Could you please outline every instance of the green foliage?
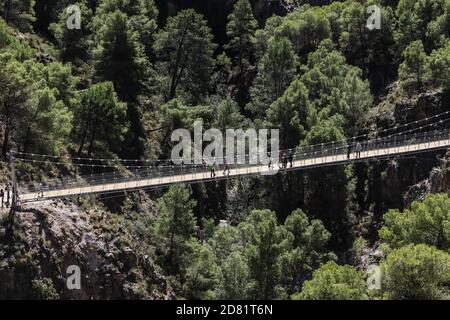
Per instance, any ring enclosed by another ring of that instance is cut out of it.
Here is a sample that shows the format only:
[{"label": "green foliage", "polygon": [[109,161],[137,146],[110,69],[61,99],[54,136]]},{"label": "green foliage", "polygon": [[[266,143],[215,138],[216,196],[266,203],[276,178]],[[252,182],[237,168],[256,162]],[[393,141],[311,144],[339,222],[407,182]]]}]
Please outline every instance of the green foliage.
[{"label": "green foliage", "polygon": [[61,298],[60,297],[58,293],[54,287],[53,282],[50,278],[44,278],[40,279],[32,280],[32,284],[33,298],[39,300],[58,300]]},{"label": "green foliage", "polygon": [[410,244],[418,244],[422,243],[445,250],[450,250],[450,198],[445,194],[428,195],[422,202],[413,202],[410,209],[400,212],[397,210],[390,210],[383,216],[384,226],[379,230],[380,238],[391,248],[398,248]]},{"label": "green foliage", "polygon": [[0,50],[4,49],[5,48],[11,44],[13,40],[13,38],[11,34],[11,30],[10,29],[4,20],[0,17]]},{"label": "green foliage", "polygon": [[255,284],[252,296],[257,299],[271,299],[275,298],[280,275],[280,257],[288,243],[286,239],[286,231],[277,225],[276,217],[273,211],[267,210],[254,210],[239,227],[242,229],[248,241],[245,248],[251,276]]},{"label": "green foliage", "polygon": [[431,73],[430,81],[434,84],[442,87],[446,89],[450,89],[450,42],[448,39],[446,46],[433,51],[429,57],[429,61]]},{"label": "green foliage", "polygon": [[249,0],[239,0],[235,5],[233,11],[228,18],[227,31],[227,35],[230,40],[228,44],[224,47],[233,54],[234,59],[234,63],[238,68],[239,72],[244,72],[250,65],[253,61],[253,57],[255,48],[256,41],[254,34],[258,26],[253,14],[251,5]]},{"label": "green foliage", "polygon": [[261,60],[258,66],[258,74],[250,91],[251,98],[251,102],[247,105],[247,109],[254,113],[255,115],[260,117],[264,115],[266,111],[273,102],[280,97],[293,79],[296,70],[297,62],[297,58],[293,49],[292,45],[288,39],[284,38],[276,38],[270,41],[267,51]]},{"label": "green foliage", "polygon": [[92,24],[93,12],[87,5],[86,0],[74,3],[76,5],[80,8],[81,18],[81,29],[75,29],[71,30],[67,28],[67,22],[69,18],[69,12],[65,10],[59,14],[58,22],[50,24],[49,29],[52,33],[61,52],[61,59],[64,61],[73,61],[76,63],[80,63],[80,61],[85,61],[89,59],[93,43],[92,40]]},{"label": "green foliage", "polygon": [[325,247],[331,235],[319,220],[311,220],[300,210],[296,210],[288,217],[283,225],[278,225],[274,212],[267,210],[254,210],[237,226],[220,226],[216,228],[214,234],[208,241],[208,245],[214,253],[220,272],[215,294],[218,299],[264,299],[285,298],[298,290],[305,279],[309,277],[315,268],[328,261],[336,258],[334,254],[329,252]]},{"label": "green foliage", "polygon": [[423,43],[419,40],[418,40],[411,43],[405,50],[403,54],[404,58],[404,62],[400,65],[399,70],[399,77],[401,82],[401,86],[407,91],[410,92],[414,91],[418,93],[421,93],[425,85],[429,79],[430,73],[428,58],[424,50]]},{"label": "green foliage", "polygon": [[[396,23],[393,10],[388,6],[384,6],[374,1],[345,1],[339,11],[339,17],[335,20],[337,24],[335,37],[336,36],[341,50],[345,55],[350,64],[360,67],[364,72],[371,79],[374,85],[381,81],[381,85],[386,84],[387,80],[395,75],[385,69],[392,68],[392,65],[396,62],[398,53],[397,44],[395,40],[395,27]],[[366,26],[369,16],[367,13],[368,6],[375,3],[381,10],[381,29],[368,30]],[[385,72],[381,75],[377,70],[384,69]],[[333,10],[330,6],[329,14],[334,14]],[[388,78],[385,80],[379,77]],[[333,15],[328,18],[333,19]]]},{"label": "green foliage", "polygon": [[220,226],[216,228],[212,238],[208,242],[212,248],[216,256],[219,265],[222,265],[225,261],[232,253],[233,251],[237,251],[240,249],[239,240],[240,235],[238,230],[236,227],[228,226]]},{"label": "green foliage", "polygon": [[215,118],[213,124],[214,127],[217,128],[223,132],[227,129],[232,128],[238,128],[242,127],[242,125],[244,118],[241,114],[239,110],[239,106],[229,97],[219,101],[215,104],[213,104],[214,109],[215,113]]},{"label": "green foliage", "polygon": [[11,138],[15,138],[18,129],[25,126],[29,115],[27,102],[30,97],[31,82],[26,73],[24,66],[19,62],[15,60],[11,60],[6,56],[0,56],[0,114],[1,120],[4,124],[2,151],[4,157],[9,150]]},{"label": "green foliage", "polygon": [[410,43],[417,40],[421,40],[429,52],[435,47],[436,41],[439,45],[442,36],[447,35],[449,31],[444,28],[448,26],[449,0],[400,0],[398,4],[396,13],[398,17],[398,30],[397,37],[403,47],[405,47]]},{"label": "green foliage", "polygon": [[433,40],[436,47],[444,45],[450,37],[450,1],[446,0],[444,3],[444,13],[435,20],[431,22],[428,26],[427,35]]},{"label": "green foliage", "polygon": [[105,17],[118,10],[128,16],[130,25],[136,30],[139,35],[139,41],[144,46],[147,56],[149,57],[153,54],[152,45],[157,27],[158,10],[154,1],[155,0],[102,0],[96,10],[96,16],[93,22],[94,26],[94,30],[100,28],[104,22]]},{"label": "green foliage", "polygon": [[196,240],[192,240],[190,243],[190,252],[186,258],[188,260],[187,267],[185,270],[185,276],[186,280],[184,286],[185,297],[188,299],[214,299],[214,291],[219,274],[219,269],[216,263],[214,254],[209,246],[201,243]]},{"label": "green foliage", "polygon": [[312,106],[311,111],[308,115],[308,121],[304,126],[308,129],[312,127],[322,120],[327,121],[332,118],[339,119],[333,122],[345,129],[345,133],[352,136],[356,134],[357,128],[359,127],[365,113],[368,109],[372,102],[372,99],[368,82],[362,79],[362,75],[360,69],[347,64],[344,56],[333,48],[333,43],[329,40],[324,40],[316,51],[309,55],[307,65],[303,67],[303,74],[300,79],[307,89],[309,94],[309,100]]},{"label": "green foliage", "polygon": [[196,205],[195,200],[191,199],[192,193],[190,187],[183,185],[175,185],[168,190],[158,201],[158,205],[160,213],[155,222],[155,230],[159,240],[158,244],[163,260],[163,264],[172,275],[179,271],[183,256],[189,249],[188,243],[195,234],[197,228],[195,219],[193,214],[193,210]]},{"label": "green foliage", "polygon": [[120,99],[127,102],[132,101],[145,89],[145,82],[150,70],[149,63],[145,55],[143,45],[140,43],[138,34],[125,14],[117,10],[105,16],[101,27],[94,38],[97,45],[93,52],[94,62],[98,78],[104,81],[111,81]]},{"label": "green foliage", "polygon": [[2,152],[4,156],[11,146],[11,140],[15,141],[19,148],[25,152],[39,152],[54,153],[66,143],[71,128],[72,114],[69,108],[70,92],[77,80],[71,75],[70,67],[55,63],[45,66],[30,60],[21,63],[13,58],[6,52],[0,56],[0,81],[2,88],[0,92],[0,117],[4,124]]},{"label": "green foliage", "polygon": [[50,88],[55,89],[55,95],[57,99],[62,101],[66,106],[70,106],[72,104],[76,94],[76,88],[79,82],[79,78],[72,76],[72,70],[70,65],[64,64],[57,62],[52,62],[42,69],[42,76],[45,80],[47,84]]},{"label": "green foliage", "polygon": [[[209,126],[213,121],[214,116],[210,106],[199,106],[193,107],[187,106],[179,99],[173,99],[161,107],[161,124],[163,128],[166,128],[162,144],[168,140],[174,129],[179,128],[193,128],[194,122],[199,119],[203,119],[205,127]],[[168,145],[169,149],[171,146],[169,143]]]},{"label": "green foliage", "polygon": [[237,251],[232,251],[226,258],[221,267],[221,272],[216,295],[218,299],[230,300],[249,299],[254,285],[250,277],[250,271],[245,259],[241,252]]},{"label": "green foliage", "polygon": [[285,289],[289,295],[299,289],[303,280],[322,264],[330,260],[335,260],[337,256],[327,251],[326,246],[330,239],[331,235],[325,228],[320,220],[309,220],[305,213],[301,210],[297,209],[288,216],[284,224],[284,226],[291,237],[291,241],[289,250],[283,254],[281,259],[282,281],[285,285]]},{"label": "green foliage", "polygon": [[274,36],[285,36],[291,41],[295,48],[296,53],[300,56],[305,55],[315,50],[322,40],[327,39],[331,37],[331,32],[330,23],[325,14],[325,9],[318,7],[310,7],[306,5],[291,13],[284,19],[282,24],[275,29]]},{"label": "green foliage", "polygon": [[213,42],[213,37],[204,17],[191,9],[180,11],[175,17],[169,17],[166,25],[164,29],[158,32],[155,38],[154,48],[159,60],[158,68],[161,78],[162,91],[167,89],[166,100],[170,100],[176,97],[178,88],[188,95],[188,100],[198,103],[208,90],[214,66],[213,52],[216,46]]},{"label": "green foliage", "polygon": [[382,275],[381,288],[384,298],[397,300],[402,299],[416,299],[420,300],[445,299],[449,299],[450,263],[450,254],[424,244],[409,245],[393,251],[388,256],[381,264],[381,273]]},{"label": "green foliage", "polygon": [[358,237],[353,243],[352,248],[353,256],[353,260],[354,264],[358,264],[361,263],[361,260],[363,253],[364,248],[367,247],[367,241],[362,237]]},{"label": "green foliage", "polygon": [[23,146],[24,152],[39,150],[41,152],[46,152],[51,154],[55,154],[65,146],[71,130],[72,117],[72,113],[62,101],[57,99],[56,89],[52,89],[45,87],[34,86],[34,90],[33,94],[28,101],[29,107],[27,111],[30,118],[28,121],[27,127],[23,127],[18,133],[17,141]]},{"label": "green foliage", "polygon": [[23,31],[31,31],[31,24],[35,21],[34,10],[35,0],[2,0],[0,4],[0,15],[9,23],[13,24],[18,28]]},{"label": "green foliage", "polygon": [[304,137],[305,133],[304,126],[306,123],[307,116],[310,112],[310,106],[308,96],[308,91],[301,81],[295,79],[286,90],[283,95],[272,104],[267,111],[267,120],[270,125],[280,128],[281,148],[284,149],[296,147],[299,143],[300,139]]},{"label": "green foliage", "polygon": [[366,290],[366,283],[364,280],[364,275],[349,265],[341,266],[338,265],[334,262],[329,262],[314,271],[312,279],[304,283],[301,292],[292,296],[293,300],[363,300],[367,299]]},{"label": "green foliage", "polygon": [[124,136],[127,131],[128,125],[126,121],[126,104],[119,101],[117,95],[111,82],[103,82],[91,86],[80,94],[78,101],[75,106],[74,115],[77,122],[74,123],[73,134],[73,139],[77,142],[79,155],[86,153],[90,158],[94,153],[101,154],[108,150],[115,152],[120,151],[120,142],[124,140]]},{"label": "green foliage", "polygon": [[[367,115],[373,102],[372,94],[384,104],[383,96],[391,88],[386,85],[397,80],[408,95],[433,88],[450,89],[450,0],[357,0],[335,1],[327,5],[312,5],[299,1],[282,1],[290,7],[287,15],[267,17],[271,12],[266,2],[253,10],[250,0],[236,0],[225,29],[214,22],[214,30],[226,31],[226,43],[217,48],[207,19],[191,9],[174,11],[174,16],[160,16],[154,0],[50,0],[37,2],[35,22],[34,0],[0,0],[0,119],[3,158],[12,146],[23,152],[114,157],[114,152],[140,158],[167,158],[171,147],[170,136],[175,127],[192,129],[194,121],[202,119],[205,127],[227,128],[272,127],[281,129],[281,148],[306,147],[367,133]],[[380,209],[388,203],[373,196],[377,168],[370,165],[369,176],[364,175],[363,164],[312,169],[302,173],[276,176],[263,182],[261,178],[224,182],[202,186],[193,193],[188,186],[171,187],[159,200],[157,213],[130,225],[142,246],[156,260],[178,296],[190,299],[281,299],[291,297],[301,299],[367,299],[363,275],[354,268],[329,262],[337,259],[331,249],[341,254],[352,246],[356,264],[365,245],[362,237],[353,242],[360,215],[375,208],[373,218],[380,217]],[[382,296],[386,298],[448,298],[448,254],[450,239],[449,204],[447,195],[432,195],[403,212],[391,210],[384,215],[384,226],[379,232],[387,258],[382,264],[384,270]],[[51,280],[46,278],[32,282],[36,298],[58,298]],[[68,30],[66,7],[72,3],[81,7],[82,21],[81,30]],[[373,4],[381,7],[381,30],[367,30],[368,6]],[[129,200],[118,205],[122,212],[137,211]],[[101,228],[105,233],[117,228],[102,222]],[[217,220],[226,218],[231,219],[216,226]],[[302,211],[298,207],[315,216],[313,220]],[[265,27],[258,30],[257,18]],[[290,213],[283,225],[278,222]],[[198,211],[194,197],[200,199]],[[150,151],[138,149],[145,144]]]}]

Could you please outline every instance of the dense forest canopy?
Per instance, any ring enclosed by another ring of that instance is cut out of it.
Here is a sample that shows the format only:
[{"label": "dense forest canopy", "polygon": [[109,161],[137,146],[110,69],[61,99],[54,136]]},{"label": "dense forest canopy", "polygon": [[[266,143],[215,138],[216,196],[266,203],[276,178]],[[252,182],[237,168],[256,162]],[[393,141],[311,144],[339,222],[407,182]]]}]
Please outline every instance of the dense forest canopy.
[{"label": "dense forest canopy", "polygon": [[[292,149],[334,141],[344,141],[363,134],[373,134],[450,110],[450,0],[247,1],[61,0],[0,0],[0,110],[2,162],[6,162],[11,149],[28,154],[90,158],[167,159],[174,144],[169,137],[176,127],[192,130],[194,121],[202,118],[205,128],[279,128],[281,149]],[[108,209],[108,214],[119,220],[144,252],[152,258],[178,298],[197,299],[448,299],[450,278],[450,202],[446,183],[431,194],[404,201],[408,188],[429,177],[432,167],[440,167],[446,180],[450,169],[433,155],[390,163],[351,163],[264,178],[258,177],[190,186],[177,185],[164,192],[152,192],[148,201],[156,205],[151,213],[140,198],[130,195],[108,202],[93,199],[89,205]],[[64,174],[88,174],[93,172],[75,172],[69,161],[64,168],[41,165],[18,167],[19,177],[25,180],[50,180]],[[363,254],[374,247],[383,254],[376,262],[382,270],[381,289],[367,290]],[[50,275],[33,283],[34,297],[58,298]],[[69,29],[66,24],[73,14],[66,9],[73,4],[80,9],[81,28]],[[367,28],[373,4],[379,8],[380,28]],[[428,97],[437,108],[419,106],[419,102]],[[7,244],[1,244],[0,262],[5,255]]]}]

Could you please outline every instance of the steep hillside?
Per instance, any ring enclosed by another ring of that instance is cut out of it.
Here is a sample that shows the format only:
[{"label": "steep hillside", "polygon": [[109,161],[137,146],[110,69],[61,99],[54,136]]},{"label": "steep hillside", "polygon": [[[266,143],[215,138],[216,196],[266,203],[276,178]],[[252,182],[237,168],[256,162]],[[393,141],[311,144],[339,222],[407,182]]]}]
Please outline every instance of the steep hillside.
[{"label": "steep hillside", "polygon": [[[44,298],[53,286],[61,299],[172,299],[174,294],[167,282],[142,245],[135,241],[135,237],[127,228],[127,222],[123,217],[109,213],[105,210],[96,208],[88,210],[68,202],[47,201],[22,206],[14,214],[14,224],[11,231],[5,212],[2,216],[0,258],[0,299],[21,299]],[[68,276],[72,274],[67,272],[67,268],[72,265],[78,266],[81,271],[81,290],[69,290],[66,284]]]}]

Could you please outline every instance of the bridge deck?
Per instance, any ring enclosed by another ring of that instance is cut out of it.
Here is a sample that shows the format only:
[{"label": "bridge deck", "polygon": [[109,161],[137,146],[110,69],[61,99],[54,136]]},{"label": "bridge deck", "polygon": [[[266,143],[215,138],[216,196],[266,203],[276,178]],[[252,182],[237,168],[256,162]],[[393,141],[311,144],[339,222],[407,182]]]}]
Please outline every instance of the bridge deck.
[{"label": "bridge deck", "polygon": [[[96,193],[104,193],[154,187],[160,187],[180,183],[206,182],[212,180],[209,170],[208,171],[197,172],[135,180],[86,186],[82,186],[55,190],[45,191],[43,197],[38,197],[38,192],[33,192],[20,194],[19,201],[23,202],[81,195]],[[379,149],[362,151],[358,160],[382,158],[388,156],[408,154],[442,149],[450,147],[450,138],[440,140],[385,148]],[[337,165],[343,163],[348,162],[347,154],[338,154],[314,158],[293,160],[292,170],[330,165]],[[229,177],[234,177],[248,175],[266,175],[276,173],[268,170],[268,165],[250,165],[230,169]],[[224,174],[221,170],[216,172],[217,178],[225,178]],[[356,159],[355,154],[353,152],[351,159]]]}]

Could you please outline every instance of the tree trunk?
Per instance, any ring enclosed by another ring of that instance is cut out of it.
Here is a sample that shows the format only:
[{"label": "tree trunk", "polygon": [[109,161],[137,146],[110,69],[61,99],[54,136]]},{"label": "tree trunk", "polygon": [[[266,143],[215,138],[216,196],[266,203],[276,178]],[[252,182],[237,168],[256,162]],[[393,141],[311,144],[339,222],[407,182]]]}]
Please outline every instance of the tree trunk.
[{"label": "tree trunk", "polygon": [[186,24],[177,50],[177,54],[175,64],[173,68],[172,75],[170,90],[169,95],[169,100],[175,98],[178,81],[178,69],[181,61],[183,45],[184,45],[184,40],[187,33],[187,27]]},{"label": "tree trunk", "polygon": [[95,131],[93,128],[92,134],[90,138],[89,146],[88,151],[88,157],[91,157],[92,154],[93,144],[95,140],[96,129]]},{"label": "tree trunk", "polygon": [[11,122],[12,122],[11,117],[9,104],[5,102],[4,105],[5,116],[4,129],[4,133],[2,149],[2,154],[5,160],[7,156],[9,145],[9,141],[12,127]]}]

